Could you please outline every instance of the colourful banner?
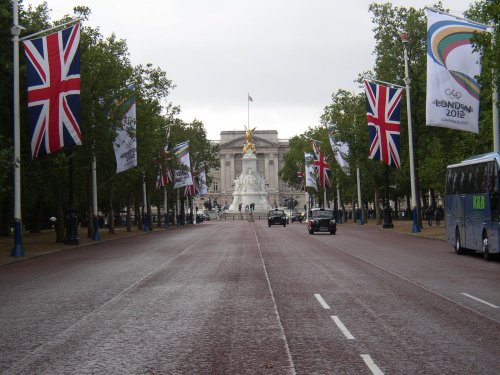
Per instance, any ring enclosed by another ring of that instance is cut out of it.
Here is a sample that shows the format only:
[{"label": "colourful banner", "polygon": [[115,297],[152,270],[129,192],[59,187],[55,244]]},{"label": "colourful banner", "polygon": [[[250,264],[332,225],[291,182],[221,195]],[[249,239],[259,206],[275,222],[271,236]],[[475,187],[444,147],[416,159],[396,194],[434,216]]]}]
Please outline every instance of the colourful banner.
[{"label": "colourful banner", "polygon": [[471,40],[475,32],[486,32],[486,26],[471,23],[446,14],[442,14],[431,10],[426,10],[427,20],[427,82],[426,121],[427,125],[444,127],[477,133],[479,132],[479,105],[480,87],[476,78],[481,72],[480,57],[479,53],[474,51]]},{"label": "colourful banner", "polygon": [[175,170],[174,182],[174,188],[178,188],[194,184],[191,172],[191,168],[189,154],[189,141],[188,141],[177,144],[174,148],[174,153],[177,158],[179,164],[185,167],[181,169]]}]

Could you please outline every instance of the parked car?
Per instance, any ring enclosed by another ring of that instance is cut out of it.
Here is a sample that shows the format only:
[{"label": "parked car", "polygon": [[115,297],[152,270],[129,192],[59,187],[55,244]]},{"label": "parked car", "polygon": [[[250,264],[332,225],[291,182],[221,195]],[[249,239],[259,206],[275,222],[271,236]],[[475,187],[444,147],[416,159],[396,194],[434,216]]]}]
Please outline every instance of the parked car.
[{"label": "parked car", "polygon": [[268,217],[268,224],[270,228],[271,226],[272,225],[282,225],[285,227],[287,223],[287,218],[285,213],[284,210],[278,209],[272,209],[274,210],[269,210]]},{"label": "parked car", "polygon": [[293,212],[291,216],[291,222],[297,222],[302,223],[303,217],[302,219],[302,215],[298,212]]},{"label": "parked car", "polygon": [[321,208],[313,208],[311,214],[311,216],[308,221],[307,226],[308,230],[311,235],[317,232],[328,232],[333,235],[337,234],[336,233],[336,222],[333,216],[333,211]]}]

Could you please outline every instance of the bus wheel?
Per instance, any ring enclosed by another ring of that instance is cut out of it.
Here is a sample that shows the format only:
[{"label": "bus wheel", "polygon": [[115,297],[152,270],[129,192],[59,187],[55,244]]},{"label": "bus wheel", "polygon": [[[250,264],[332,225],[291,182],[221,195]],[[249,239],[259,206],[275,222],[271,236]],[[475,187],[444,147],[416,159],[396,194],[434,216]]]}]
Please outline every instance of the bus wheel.
[{"label": "bus wheel", "polygon": [[489,252],[489,243],[487,234],[484,230],[483,234],[482,243],[482,250],[484,259],[488,261],[492,259],[492,255]]},{"label": "bus wheel", "polygon": [[460,233],[457,227],[455,235],[455,252],[460,255],[461,254],[463,254],[463,249],[461,243],[460,237]]}]

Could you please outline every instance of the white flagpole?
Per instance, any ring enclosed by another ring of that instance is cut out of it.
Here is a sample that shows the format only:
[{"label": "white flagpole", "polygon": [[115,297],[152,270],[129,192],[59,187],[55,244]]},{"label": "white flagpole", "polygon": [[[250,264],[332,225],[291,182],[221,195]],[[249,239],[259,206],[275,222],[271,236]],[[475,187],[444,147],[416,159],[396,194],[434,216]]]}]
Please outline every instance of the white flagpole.
[{"label": "white flagpole", "polygon": [[21,171],[20,142],[20,115],[19,92],[19,37],[21,29],[18,23],[18,0],[13,0],[13,26],[11,30],[13,37],[13,82],[14,86],[13,90],[14,98],[13,104],[14,118],[14,153],[13,157],[14,169],[14,246],[11,253],[12,257],[20,257],[24,256],[24,250],[22,238],[21,198]]},{"label": "white flagpole", "polygon": [[144,170],[142,175],[143,177],[143,219],[144,217],[143,231],[146,232],[150,231],[151,229],[149,226],[149,219],[147,211],[147,197],[146,182],[146,178]]},{"label": "white flagpole", "polygon": [[356,168],[357,174],[357,185],[358,203],[358,207],[360,216],[358,222],[358,224],[364,224],[363,217],[362,202],[361,191],[360,172],[360,171],[359,167]]},{"label": "white flagpole", "polygon": [[92,241],[99,241],[100,239],[99,229],[98,214],[97,192],[97,188],[96,165],[96,158],[94,154],[92,164],[92,194],[93,204],[92,208],[93,212],[93,226]]},{"label": "white flagpole", "polygon": [[165,184],[164,189],[164,207],[165,213],[164,211],[165,222],[165,226],[168,227],[169,225],[168,208],[167,191],[167,187]]},{"label": "white flagpole", "polygon": [[[499,124],[498,103],[498,88],[496,84],[496,72],[493,68],[492,80],[493,92],[492,91],[493,119],[493,130],[494,148],[494,152],[500,152],[500,128]],[[496,41],[496,34],[494,26],[492,26],[492,50],[495,51]]]},{"label": "white flagpole", "polygon": [[248,92],[247,95],[247,125],[250,130],[249,110],[250,96]]},{"label": "white flagpole", "polygon": [[409,36],[407,32],[403,32],[401,35],[401,39],[403,43],[404,47],[405,75],[406,94],[407,102],[407,117],[408,127],[409,149],[410,174],[411,190],[411,204],[414,218],[412,231],[413,233],[420,232],[420,224],[416,198],[417,199],[416,183],[414,161],[413,139],[412,128],[411,110],[410,91],[409,64],[408,60],[407,45],[409,41]]}]

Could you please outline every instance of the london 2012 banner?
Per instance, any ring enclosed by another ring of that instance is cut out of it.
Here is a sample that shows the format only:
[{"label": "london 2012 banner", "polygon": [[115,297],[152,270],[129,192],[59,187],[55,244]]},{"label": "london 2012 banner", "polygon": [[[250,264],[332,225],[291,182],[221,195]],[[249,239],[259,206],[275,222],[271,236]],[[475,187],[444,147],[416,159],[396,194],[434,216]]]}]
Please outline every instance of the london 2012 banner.
[{"label": "london 2012 banner", "polygon": [[477,24],[445,14],[426,9],[427,21],[427,92],[426,105],[426,123],[430,126],[437,126],[479,133],[479,107],[480,87],[477,78],[481,71],[480,58],[479,53],[474,50],[472,43],[473,34],[486,32],[486,26]]}]

